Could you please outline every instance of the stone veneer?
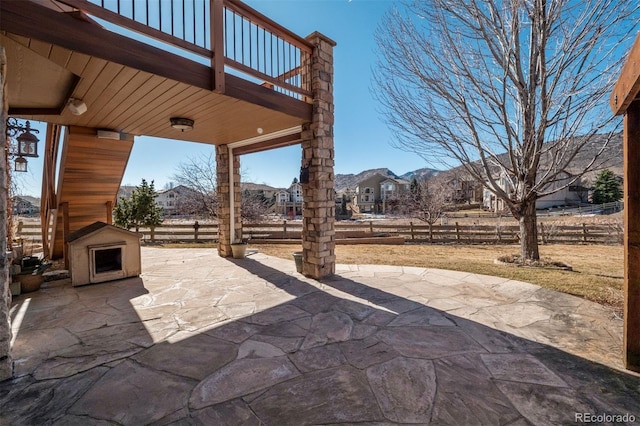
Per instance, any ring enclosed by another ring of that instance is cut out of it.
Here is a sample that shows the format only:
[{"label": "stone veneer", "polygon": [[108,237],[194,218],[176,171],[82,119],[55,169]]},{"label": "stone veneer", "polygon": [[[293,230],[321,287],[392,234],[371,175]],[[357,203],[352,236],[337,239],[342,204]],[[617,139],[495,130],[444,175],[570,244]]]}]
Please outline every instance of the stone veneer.
[{"label": "stone veneer", "polygon": [[315,32],[306,38],[315,46],[311,58],[311,82],[313,101],[313,113],[312,122],[303,126],[302,137],[302,166],[309,168],[309,182],[302,184],[303,192],[303,230],[302,235],[303,257],[303,275],[315,278],[322,278],[335,274],[335,228],[334,159],[333,124],[334,120],[333,87],[333,48],[337,43],[319,33]]},{"label": "stone veneer", "polygon": [[[7,193],[7,170],[6,153],[4,149],[0,149],[0,381],[11,378],[13,374],[13,361],[11,355],[11,329],[9,308],[11,304],[10,281],[11,277],[8,272],[10,258],[7,254]],[[6,134],[7,107],[6,72],[6,59],[4,47],[0,46],[0,146],[7,146]]]},{"label": "stone veneer", "polygon": [[[221,257],[232,257],[231,244],[234,238],[231,231],[230,216],[229,165],[230,163],[228,145],[217,145],[216,150],[217,184],[218,204],[217,208],[218,222],[218,252]],[[240,161],[239,156],[233,155],[234,191],[235,234],[238,240],[242,238],[241,203]]]}]

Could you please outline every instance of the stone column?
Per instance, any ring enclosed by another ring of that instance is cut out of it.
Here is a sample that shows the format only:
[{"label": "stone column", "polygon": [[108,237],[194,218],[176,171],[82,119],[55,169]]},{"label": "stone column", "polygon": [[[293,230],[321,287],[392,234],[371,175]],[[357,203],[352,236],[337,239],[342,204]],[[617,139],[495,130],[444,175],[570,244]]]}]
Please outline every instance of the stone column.
[{"label": "stone column", "polygon": [[335,274],[335,217],[333,125],[334,121],[333,86],[333,48],[337,43],[317,32],[306,38],[315,46],[311,58],[311,87],[313,98],[313,113],[312,122],[304,125],[302,135],[302,167],[307,167],[309,179],[307,183],[302,183],[303,193],[303,228],[302,235],[303,257],[303,275],[318,279]]},{"label": "stone column", "polygon": [[[7,270],[12,259],[7,254],[7,216],[8,202],[7,161],[5,149],[0,149],[0,381],[11,378],[13,374],[13,361],[11,355],[11,322],[9,310],[11,303],[10,282],[11,278]],[[7,147],[6,128],[8,98],[6,83],[6,59],[4,47],[0,45],[0,146]]]},{"label": "stone column", "polygon": [[240,164],[239,156],[233,154],[233,180],[234,202],[234,225],[235,235],[232,231],[231,222],[230,197],[230,176],[229,172],[230,162],[229,149],[227,145],[218,145],[216,149],[217,189],[217,196],[218,236],[219,240],[218,245],[218,252],[221,257],[228,257],[232,256],[231,243],[242,238],[241,201]]}]

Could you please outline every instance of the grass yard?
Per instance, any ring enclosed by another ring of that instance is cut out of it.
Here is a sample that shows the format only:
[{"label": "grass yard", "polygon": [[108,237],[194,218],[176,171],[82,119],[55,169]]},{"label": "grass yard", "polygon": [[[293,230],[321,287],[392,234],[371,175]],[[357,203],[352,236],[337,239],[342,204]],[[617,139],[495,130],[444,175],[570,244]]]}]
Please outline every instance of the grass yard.
[{"label": "grass yard", "polygon": [[[540,245],[541,257],[566,263],[573,267],[573,271],[496,265],[493,260],[502,255],[515,254],[519,253],[519,246],[511,245],[410,245],[396,246],[374,245],[337,245],[336,250],[337,263],[354,264],[382,264],[447,269],[497,276],[533,283],[544,287],[585,298],[621,310],[623,301],[623,245]],[[266,254],[292,260],[291,252],[301,250],[299,245],[262,245],[251,245]]]}]

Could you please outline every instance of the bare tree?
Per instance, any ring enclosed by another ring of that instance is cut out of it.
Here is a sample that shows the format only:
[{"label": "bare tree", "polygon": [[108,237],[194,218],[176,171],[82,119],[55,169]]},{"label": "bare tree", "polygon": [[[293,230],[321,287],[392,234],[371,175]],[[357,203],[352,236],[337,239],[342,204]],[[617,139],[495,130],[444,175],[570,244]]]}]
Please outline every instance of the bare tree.
[{"label": "bare tree", "polygon": [[[217,182],[215,153],[212,151],[196,157],[189,158],[187,162],[180,163],[171,179],[191,190],[182,192],[180,199],[179,211],[186,212],[193,212],[197,214],[203,214],[209,217],[216,217],[217,211],[217,205],[216,186]],[[269,207],[269,200],[265,199],[264,195],[253,191],[242,191],[241,215],[244,220],[253,221],[261,219]]]},{"label": "bare tree", "polygon": [[187,187],[194,191],[189,191],[188,194],[181,198],[181,209],[187,211],[191,211],[197,214],[201,214],[211,218],[216,216],[217,208],[216,183],[216,163],[215,154],[212,150],[211,152],[202,154],[198,157],[194,157],[190,158],[185,162],[179,164],[172,178],[178,183]]},{"label": "bare tree", "polygon": [[[623,41],[630,41],[637,26],[639,6],[636,1],[604,0],[415,0],[391,9],[378,31],[379,63],[375,73],[376,93],[383,106],[388,122],[396,134],[396,147],[417,153],[428,161],[454,166],[462,164],[468,173],[502,200],[520,225],[522,259],[539,259],[535,206],[538,198],[574,184],[583,173],[601,166],[609,141],[620,122],[611,117],[607,102],[620,62],[612,60],[619,57]],[[574,160],[586,147],[592,151],[591,159],[579,170],[572,170]],[[510,182],[506,188],[499,180]]]},{"label": "bare tree", "polygon": [[255,222],[263,219],[264,216],[272,205],[271,200],[265,197],[264,191],[242,190],[241,209],[243,221]]},{"label": "bare tree", "polygon": [[410,191],[404,195],[406,200],[404,204],[409,211],[411,216],[423,221],[429,225],[429,239],[433,240],[432,227],[443,215],[447,204],[447,200],[451,195],[451,188],[446,184],[444,180],[434,177],[418,182],[412,182]]}]

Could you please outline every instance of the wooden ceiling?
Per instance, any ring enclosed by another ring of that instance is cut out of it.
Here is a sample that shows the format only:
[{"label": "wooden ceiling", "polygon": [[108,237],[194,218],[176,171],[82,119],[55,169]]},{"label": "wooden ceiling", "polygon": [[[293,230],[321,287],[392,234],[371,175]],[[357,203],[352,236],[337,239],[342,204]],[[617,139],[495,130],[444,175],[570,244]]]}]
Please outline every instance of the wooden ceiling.
[{"label": "wooden ceiling", "polygon": [[[190,61],[178,56],[107,31],[94,22],[71,16],[31,2],[21,2],[20,8],[14,8],[11,2],[1,2],[2,11],[0,43],[6,48],[8,74],[9,114],[14,117],[66,125],[113,130],[132,135],[142,135],[214,144],[226,144],[299,126],[310,120],[311,105],[233,75],[225,74],[227,91],[223,94],[212,91],[212,71],[210,67]],[[194,130],[183,133],[170,127],[169,117],[183,117],[195,120]],[[69,98],[81,99],[89,108],[83,115],[75,116],[65,107]],[[270,144],[262,142],[261,149],[270,149]],[[86,37],[84,42],[78,42],[78,37]],[[104,50],[109,46],[115,46],[108,52]]]}]

